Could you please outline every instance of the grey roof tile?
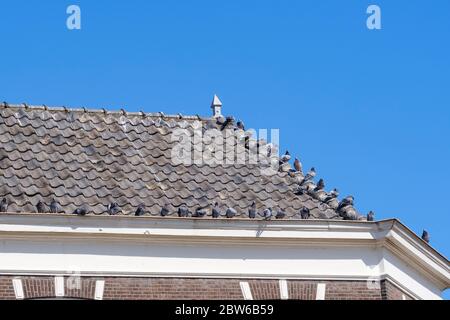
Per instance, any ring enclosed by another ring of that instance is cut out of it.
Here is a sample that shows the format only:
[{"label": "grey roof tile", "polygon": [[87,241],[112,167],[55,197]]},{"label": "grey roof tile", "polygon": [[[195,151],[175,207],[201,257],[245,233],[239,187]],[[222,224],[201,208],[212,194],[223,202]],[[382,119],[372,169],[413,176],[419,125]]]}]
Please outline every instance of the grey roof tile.
[{"label": "grey roof tile", "polygon": [[[306,194],[300,195],[294,194],[298,182],[286,173],[280,173],[270,176],[262,175],[258,166],[253,164],[229,164],[217,165],[197,164],[189,165],[175,164],[170,160],[173,144],[171,137],[174,128],[186,128],[192,131],[196,117],[161,117],[157,115],[128,114],[97,111],[93,111],[14,107],[0,107],[0,198],[6,197],[11,203],[9,212],[36,212],[35,204],[41,199],[48,205],[54,197],[66,213],[72,213],[77,207],[86,206],[90,214],[105,214],[107,205],[112,202],[118,202],[124,214],[133,214],[139,204],[143,203],[150,215],[158,216],[162,207],[167,204],[171,215],[176,215],[179,206],[185,204],[192,213],[200,206],[209,209],[214,202],[219,202],[223,216],[228,206],[236,209],[239,217],[247,217],[248,209],[253,200],[257,203],[258,210],[279,207],[286,211],[288,217],[297,218],[299,210],[304,207],[310,208],[313,218],[330,218],[341,219],[334,209]],[[203,120],[204,125],[211,125],[211,119]]]}]

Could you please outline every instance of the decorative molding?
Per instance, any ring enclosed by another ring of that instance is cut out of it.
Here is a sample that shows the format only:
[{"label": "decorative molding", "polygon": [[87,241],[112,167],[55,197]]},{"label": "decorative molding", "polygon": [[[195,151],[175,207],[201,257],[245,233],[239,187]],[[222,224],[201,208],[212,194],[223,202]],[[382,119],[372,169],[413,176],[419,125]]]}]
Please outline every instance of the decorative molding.
[{"label": "decorative molding", "polygon": [[104,290],[105,281],[103,280],[97,280],[95,286],[95,292],[94,299],[97,300],[103,300],[103,296]]},{"label": "decorative molding", "polygon": [[389,282],[396,287],[401,291],[402,291],[409,295],[412,299],[417,300],[424,300],[421,297],[409,289],[407,286],[403,285],[388,275],[383,275],[380,279],[380,280],[384,280]]},{"label": "decorative molding", "polygon": [[[92,244],[93,252],[112,249],[111,262],[93,266],[86,260],[81,271],[84,276],[173,277],[281,279],[342,280],[366,280],[374,277],[391,278],[396,284],[401,283],[409,295],[412,287],[414,292],[421,286],[424,291],[415,295],[420,298],[435,297],[437,289],[420,283],[413,277],[406,284],[400,268],[412,268],[441,291],[450,285],[449,261],[396,220],[387,220],[376,222],[330,220],[277,220],[271,221],[232,219],[169,218],[118,216],[91,216],[81,217],[69,215],[35,214],[0,214],[0,257],[3,253],[1,247],[5,248],[5,256],[17,244],[31,244],[40,247],[43,255],[53,252],[51,265],[44,258],[34,270],[34,264],[28,263],[27,252],[15,262],[0,267],[0,274],[23,275],[49,275],[62,276],[67,275],[58,246],[70,247],[74,243]],[[136,268],[136,264],[130,263],[130,268],[125,268],[128,248],[135,250],[133,258],[139,257],[148,266],[155,266],[154,262],[163,256],[157,256],[166,247],[181,253],[175,257],[181,263],[201,263],[202,268],[197,271],[191,268],[178,272],[174,267],[163,270],[153,267]],[[256,273],[255,268],[246,266],[254,264],[258,257],[243,260],[239,258],[246,249],[249,253],[265,249],[267,254],[279,256],[284,270],[273,274],[270,261],[265,261],[265,267]],[[205,257],[205,251],[197,251],[217,246],[226,249],[234,258],[225,262],[230,266],[223,271],[198,261]],[[387,259],[387,251],[402,262],[402,266],[393,266]],[[323,258],[333,259],[342,267],[329,269],[327,262],[320,263]],[[282,260],[293,250],[298,253],[297,259]],[[152,255],[142,249],[150,245],[153,251]],[[307,263],[312,259],[317,259],[318,265]],[[119,246],[123,247],[122,252],[113,250]],[[357,255],[361,260],[352,263]],[[322,249],[312,253],[311,248]],[[191,253],[184,255],[184,248]],[[308,259],[304,255],[299,252],[308,253]],[[294,264],[303,266],[294,268]],[[76,252],[82,256],[83,252]]]},{"label": "decorative molding", "polygon": [[22,280],[19,278],[15,278],[11,280],[13,281],[12,282],[16,299],[20,300],[24,299],[24,295],[23,286]]},{"label": "decorative molding", "polygon": [[326,284],[324,283],[318,283],[317,285],[316,296],[316,300],[325,300],[326,288]]},{"label": "decorative molding", "polygon": [[393,229],[387,236],[384,242],[384,247],[408,264],[412,266],[431,281],[437,283],[442,290],[446,289],[450,284],[450,271],[448,261],[442,261],[446,258],[439,259],[440,255],[434,255],[429,251],[424,251],[423,248],[417,249],[417,243],[409,241],[410,239],[402,237],[403,233],[396,233],[397,230]]},{"label": "decorative molding", "polygon": [[283,279],[279,281],[280,292],[280,296],[282,300],[286,300],[289,299],[288,287],[287,280]]},{"label": "decorative molding", "polygon": [[240,285],[244,300],[253,300],[253,298],[250,287],[248,282],[240,282]]},{"label": "decorative molding", "polygon": [[55,296],[58,297],[64,297],[65,294],[64,289],[64,277],[60,276],[57,276],[54,278],[55,284],[54,283],[55,289]]}]

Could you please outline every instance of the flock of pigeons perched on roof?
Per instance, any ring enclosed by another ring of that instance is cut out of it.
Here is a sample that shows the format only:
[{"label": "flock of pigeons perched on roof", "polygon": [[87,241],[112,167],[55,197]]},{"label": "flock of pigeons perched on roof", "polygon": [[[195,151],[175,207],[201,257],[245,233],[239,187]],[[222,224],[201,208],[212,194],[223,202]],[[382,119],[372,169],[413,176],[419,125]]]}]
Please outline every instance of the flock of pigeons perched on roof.
[{"label": "flock of pigeons perched on roof", "polygon": [[[288,173],[292,177],[296,179],[297,187],[294,191],[297,195],[307,194],[327,205],[338,212],[339,216],[346,220],[365,220],[362,216],[358,214],[353,206],[354,200],[354,196],[347,196],[342,201],[338,201],[339,191],[335,189],[328,193],[324,190],[325,186],[324,180],[320,179],[316,185],[313,180],[316,175],[316,171],[314,167],[309,170],[305,175],[302,170],[302,163],[296,158],[294,162],[294,168],[292,168],[289,162],[292,159],[290,154],[287,150],[286,153],[279,158],[279,171]],[[230,116],[229,117],[219,116],[218,118],[212,119],[206,123],[205,130],[219,126],[220,130],[231,129],[245,131],[245,124],[239,119],[236,123],[234,118]],[[257,141],[256,146],[259,150],[265,144],[268,158],[272,157],[274,145],[268,144],[262,139]],[[249,141],[251,134],[243,134],[246,141],[245,146],[248,150],[250,148]],[[374,212],[370,211],[366,217],[367,221],[374,221],[375,217]]]},{"label": "flock of pigeons perched on roof", "polygon": [[[297,185],[295,192],[297,195],[307,194],[327,205],[334,210],[345,220],[364,220],[364,218],[358,213],[354,207],[354,197],[350,195],[340,201],[338,200],[339,192],[336,188],[329,192],[325,192],[325,183],[322,178],[316,184],[313,180],[317,174],[314,166],[304,175],[302,165],[299,159],[295,158],[292,168],[289,162],[292,158],[288,150],[284,155],[279,158],[279,171],[286,172],[292,177],[296,179]],[[225,117],[221,116],[208,122],[205,129],[213,128],[218,124],[221,130],[228,129],[240,130],[245,131],[244,123],[239,119],[235,125],[235,119],[232,117]],[[308,208],[302,208],[299,214],[302,219],[309,219],[310,214]],[[271,209],[265,209],[261,216],[265,219],[270,219],[273,215]],[[254,202],[249,210],[249,218],[256,218],[255,202]],[[370,221],[375,221],[375,213],[371,210],[366,216],[365,220]],[[428,243],[430,240],[429,234],[425,229],[422,235],[422,239]],[[233,217],[235,214],[234,210],[231,208],[227,210],[226,217]],[[278,211],[275,216],[277,218],[284,218],[285,214],[283,211]],[[251,135],[243,135],[246,140],[245,148],[250,149],[248,141]],[[271,157],[272,150],[271,145],[267,145],[267,156]],[[258,140],[256,144],[257,148],[266,143],[264,140]]]},{"label": "flock of pigeons perched on roof", "polygon": [[[256,202],[252,202],[248,210],[248,218],[253,219],[260,217],[265,220],[269,220],[273,218],[278,219],[282,219],[286,217],[286,212],[281,209],[275,210],[267,208],[260,212],[256,207]],[[208,215],[208,207],[199,207],[192,213],[187,206],[184,204],[177,208],[177,217],[195,217],[200,218]],[[36,213],[64,213],[64,211],[56,200],[52,199],[51,203],[47,205],[41,200],[35,205]],[[229,207],[224,211],[221,210],[218,202],[216,202],[210,206],[211,218],[218,218],[224,216],[227,218],[233,218],[237,216],[237,212],[234,208]],[[105,214],[114,215],[123,214],[122,210],[118,203],[114,202],[105,206]],[[73,214],[81,216],[87,215],[90,212],[86,206],[81,206],[74,211]],[[298,216],[302,219],[310,219],[310,210],[305,207],[299,211]],[[137,207],[134,216],[143,216],[147,214],[147,212],[144,204],[142,204]],[[0,212],[4,213],[8,212],[9,201],[4,197],[0,204]],[[164,217],[172,214],[167,204],[160,209],[160,216]]]},{"label": "flock of pigeons perched on roof", "polygon": [[[278,219],[282,219],[286,217],[286,213],[282,209],[274,210],[267,208],[260,212],[256,209],[256,203],[253,201],[248,210],[248,218],[253,219],[260,217],[264,220],[269,220],[273,218]],[[36,205],[36,213],[62,213],[63,211],[57,201],[54,198],[48,206],[40,200]],[[178,217],[195,217],[200,218],[206,216],[208,212],[207,208],[198,207],[193,214],[186,205],[181,205],[177,211]],[[105,213],[112,215],[120,214],[122,211],[120,207],[117,203],[111,203],[105,207]],[[217,202],[211,205],[211,214],[212,218],[218,218],[222,216],[222,213]],[[301,219],[310,219],[310,210],[304,206],[299,212],[298,215]],[[0,213],[4,213],[8,212],[9,203],[5,197],[0,202]],[[85,206],[81,206],[72,213],[79,216],[84,216],[88,214],[88,210]],[[142,216],[146,215],[146,211],[145,206],[142,204],[137,207],[135,212],[135,216]],[[232,218],[237,215],[237,211],[229,206],[225,212],[226,218]],[[169,215],[170,211],[167,205],[161,208],[160,215],[164,217]],[[422,236],[422,239],[429,244],[430,238],[429,233],[424,229]],[[347,206],[348,200],[343,199],[338,207],[344,208]],[[367,221],[374,221],[368,217]]]},{"label": "flock of pigeons perched on roof", "polygon": [[[322,178],[316,183],[313,181],[316,176],[316,169],[313,167],[304,175],[301,162],[295,157],[292,169],[289,162],[292,158],[288,150],[284,155],[279,158],[279,171],[288,173],[288,175],[296,180],[297,186],[294,192],[299,195],[307,194],[327,205],[338,213],[340,217],[346,220],[361,220],[374,221],[375,215],[373,211],[370,211],[365,218],[358,214],[353,206],[354,202],[354,196],[348,196],[340,201],[338,200],[339,192],[336,188],[329,192],[325,192],[325,183]],[[234,117],[229,117],[219,116],[218,118],[212,119],[206,123],[204,130],[215,128],[222,130],[227,129],[233,129],[245,132],[245,124],[240,120],[236,122]],[[286,217],[286,213],[280,208],[278,209],[266,208],[261,212],[257,210],[255,201],[249,206],[248,213],[248,217],[253,220],[260,216],[263,220],[278,219],[282,219]],[[36,205],[36,213],[62,213],[63,211],[57,201],[54,198],[48,206],[40,200]],[[205,217],[208,213],[208,209],[204,207],[198,208],[192,213],[186,205],[181,205],[177,211],[178,217]],[[116,215],[122,213],[120,206],[115,202],[107,205],[104,212],[111,215]],[[267,155],[270,159],[274,146],[261,139],[257,141],[256,146],[259,149],[262,145],[266,145]],[[212,218],[218,218],[223,215],[217,202],[212,204],[210,210]],[[305,207],[299,210],[298,215],[301,219],[310,219],[310,210]],[[88,215],[88,207],[82,206],[74,210],[73,214],[81,216]],[[223,214],[227,218],[232,218],[237,215],[237,211],[233,207],[228,207]],[[0,201],[0,213],[8,212],[9,201],[5,198]],[[145,204],[140,204],[135,211],[135,216],[142,216],[146,215]],[[160,209],[160,215],[164,217],[170,215],[171,213],[167,205]],[[250,149],[249,142],[251,135],[246,133],[243,136],[245,140],[245,148]],[[430,241],[429,233],[424,229],[422,239],[427,242]]]},{"label": "flock of pigeons perched on roof", "polygon": [[[340,201],[337,199],[339,195],[339,191],[336,188],[329,192],[325,192],[325,183],[323,179],[321,179],[315,184],[314,179],[316,176],[316,171],[313,166],[305,175],[303,172],[301,163],[298,158],[295,158],[292,169],[289,163],[291,158],[290,154],[287,150],[284,155],[280,157],[280,171],[288,172],[291,177],[295,179],[297,185],[294,191],[297,195],[307,194],[327,205],[338,213],[340,217],[346,220],[364,220],[364,217],[357,213],[353,205],[354,203],[354,196],[348,196]],[[370,211],[366,217],[366,221],[374,221],[375,215],[373,211]]]}]

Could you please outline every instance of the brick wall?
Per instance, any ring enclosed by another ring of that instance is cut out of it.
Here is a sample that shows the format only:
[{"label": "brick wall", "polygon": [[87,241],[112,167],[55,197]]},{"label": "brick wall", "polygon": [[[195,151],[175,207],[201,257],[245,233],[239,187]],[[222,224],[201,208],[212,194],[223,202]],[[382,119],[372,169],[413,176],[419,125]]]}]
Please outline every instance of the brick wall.
[{"label": "brick wall", "polygon": [[7,276],[0,276],[0,300],[9,299],[15,299],[15,296],[12,281],[13,277]]},{"label": "brick wall", "polygon": [[413,298],[407,294],[405,293],[396,286],[390,282],[388,281],[383,281],[381,284],[381,291],[382,299],[385,300],[413,300]]},{"label": "brick wall", "polygon": [[242,299],[242,294],[238,280],[231,279],[227,280],[223,279],[201,279],[179,278],[106,278],[105,282],[104,299],[154,299],[158,300],[169,299],[181,299],[198,300],[213,299]]},{"label": "brick wall", "polygon": [[291,280],[292,281],[288,281],[288,289],[289,297],[290,299],[301,300],[314,300],[316,299],[316,295],[317,287],[318,282],[307,281]]},{"label": "brick wall", "polygon": [[[389,297],[386,295],[382,296],[382,290],[386,281],[382,281],[378,283],[368,285],[367,281],[297,281],[293,280],[288,282],[289,293],[289,297],[293,299],[306,300],[316,300],[317,286],[320,282],[326,284],[325,295],[325,300],[381,300]],[[401,291],[391,284],[392,290],[396,289],[399,293]],[[389,298],[395,298],[392,294]]]},{"label": "brick wall", "polygon": [[96,279],[92,278],[83,278],[79,281],[73,277],[69,278],[65,278],[65,296],[76,299],[93,299],[95,292]]},{"label": "brick wall", "polygon": [[345,299],[356,300],[382,300],[381,291],[381,284],[377,284],[369,286],[366,281],[349,281],[341,282],[333,281],[323,282],[326,283],[326,300],[341,300]]},{"label": "brick wall", "polygon": [[[281,298],[279,280],[251,279],[209,279],[187,278],[160,278],[92,277],[82,277],[77,280],[64,276],[64,284],[65,298],[94,299],[97,280],[104,280],[103,300],[118,299],[122,300],[138,299],[165,300],[176,299],[199,300],[209,299],[232,300],[244,299],[239,282],[248,282],[254,300],[276,300]],[[383,281],[377,286],[368,286],[366,281],[321,281],[287,280],[289,299],[302,300],[316,300],[317,285],[321,283],[326,284],[325,300],[392,300],[413,299],[389,281]],[[16,278],[22,279],[22,286],[25,299],[48,298],[55,298],[55,277],[37,277],[26,276],[20,277],[0,276],[0,299],[15,299],[15,295],[12,280]]]},{"label": "brick wall", "polygon": [[22,279],[24,295],[26,299],[47,298],[55,297],[54,278],[50,277],[26,277]]},{"label": "brick wall", "polygon": [[279,286],[279,281],[275,280],[246,280],[249,284],[252,293],[253,299],[258,300],[280,300],[281,296]]}]

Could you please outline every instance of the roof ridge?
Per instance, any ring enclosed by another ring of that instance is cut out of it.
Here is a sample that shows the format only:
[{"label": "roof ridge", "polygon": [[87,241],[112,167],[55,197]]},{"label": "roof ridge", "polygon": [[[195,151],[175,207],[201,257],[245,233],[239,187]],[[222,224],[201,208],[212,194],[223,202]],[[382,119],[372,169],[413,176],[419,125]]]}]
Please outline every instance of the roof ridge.
[{"label": "roof ridge", "polygon": [[116,115],[130,116],[153,117],[158,117],[164,119],[175,119],[194,120],[207,121],[212,118],[198,115],[184,115],[180,113],[176,114],[166,114],[162,112],[146,112],[142,111],[134,112],[129,112],[122,108],[119,110],[110,110],[103,108],[99,109],[97,108],[75,107],[65,107],[67,106],[56,107],[52,106],[50,107],[44,104],[38,105],[30,105],[26,103],[18,104],[10,104],[6,102],[1,102],[0,107],[7,108],[33,110],[40,110],[54,112],[62,111],[67,112],[75,112],[95,114]]}]

